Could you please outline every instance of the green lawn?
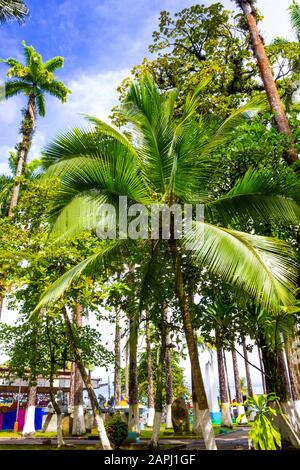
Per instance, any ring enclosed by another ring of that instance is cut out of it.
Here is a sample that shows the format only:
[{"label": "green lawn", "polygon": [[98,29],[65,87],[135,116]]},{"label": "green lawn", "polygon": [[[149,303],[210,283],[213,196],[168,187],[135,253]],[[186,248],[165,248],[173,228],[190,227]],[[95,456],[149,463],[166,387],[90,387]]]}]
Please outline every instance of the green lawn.
[{"label": "green lawn", "polygon": [[[15,433],[12,431],[0,431],[0,439],[3,438],[14,438],[19,439],[23,437],[21,432]],[[46,439],[47,438],[55,438],[56,436],[56,432],[46,432],[44,433],[40,432],[36,432],[34,437],[38,437],[37,438],[41,437]]]}]

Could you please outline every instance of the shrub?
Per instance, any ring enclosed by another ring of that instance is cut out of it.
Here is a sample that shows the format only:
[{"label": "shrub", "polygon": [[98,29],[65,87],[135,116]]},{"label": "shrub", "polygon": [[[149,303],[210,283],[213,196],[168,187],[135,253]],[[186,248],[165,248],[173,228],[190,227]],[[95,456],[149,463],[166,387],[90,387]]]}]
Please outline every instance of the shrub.
[{"label": "shrub", "polygon": [[123,441],[127,438],[128,432],[128,427],[127,423],[123,422],[120,413],[117,413],[105,422],[105,426],[109,439],[111,443],[115,449],[119,449]]}]

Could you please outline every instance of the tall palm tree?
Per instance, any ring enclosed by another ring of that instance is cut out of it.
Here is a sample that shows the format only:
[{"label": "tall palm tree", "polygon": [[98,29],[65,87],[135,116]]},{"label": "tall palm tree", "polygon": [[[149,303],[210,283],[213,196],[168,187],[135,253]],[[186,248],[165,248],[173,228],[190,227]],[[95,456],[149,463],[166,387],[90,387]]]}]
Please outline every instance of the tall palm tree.
[{"label": "tall palm tree", "polygon": [[16,178],[9,207],[9,216],[13,216],[13,211],[17,204],[19,196],[20,186],[20,179],[24,172],[36,125],[36,121],[37,115],[44,117],[46,113],[46,104],[45,95],[49,94],[57,98],[63,103],[66,101],[67,97],[70,92],[63,83],[57,80],[53,73],[64,65],[64,58],[57,56],[43,63],[41,55],[37,53],[33,47],[28,45],[23,41],[25,62],[24,64],[13,58],[9,58],[1,61],[10,66],[7,75],[9,79],[5,85],[5,94],[6,100],[21,93],[27,97],[27,105],[23,113],[23,118],[21,128],[22,140],[17,146],[17,161]]},{"label": "tall palm tree", "polygon": [[25,19],[29,12],[28,8],[23,0],[0,0],[0,23],[4,23],[12,20],[16,20],[20,23],[23,23]]},{"label": "tall palm tree", "polygon": [[[257,25],[256,14],[256,0],[234,0],[238,7],[242,9],[246,19],[251,39],[251,41],[255,57],[256,57],[260,73],[272,112],[273,112],[277,128],[279,132],[284,134],[291,138],[291,129],[277,88],[267,54]],[[298,154],[293,142],[285,157],[287,163],[291,164],[298,160]]]},{"label": "tall palm tree", "polygon": [[[131,124],[134,134],[132,141],[117,129],[95,118],[89,118],[96,126],[94,130],[75,130],[61,136],[45,150],[45,165],[51,165],[48,171],[48,178],[55,176],[61,181],[53,201],[53,237],[66,237],[97,226],[99,237],[104,233],[108,222],[98,213],[104,202],[110,202],[117,210],[120,206],[119,196],[127,196],[128,204],[139,203],[151,209],[164,202],[169,209],[175,201],[181,207],[186,203],[205,203],[206,221],[195,221],[194,230],[188,230],[179,241],[175,236],[174,221],[171,215],[170,238],[164,241],[160,235],[151,256],[151,265],[159,261],[159,248],[165,243],[174,265],[174,282],[190,357],[194,388],[201,416],[206,448],[216,449],[207,399],[203,383],[183,274],[182,257],[188,255],[196,265],[203,266],[240,290],[246,292],[263,304],[278,309],[280,304],[294,303],[294,286],[297,273],[292,252],[285,242],[275,239],[236,231],[227,226],[246,215],[250,217],[279,218],[294,223],[299,223],[299,207],[293,198],[295,194],[299,196],[298,179],[283,184],[280,175],[271,175],[268,170],[248,171],[227,194],[220,195],[220,181],[225,178],[217,148],[229,140],[233,129],[255,112],[261,109],[261,99],[256,98],[237,111],[220,126],[218,130],[203,118],[197,119],[197,108],[204,82],[191,96],[187,96],[182,116],[178,119],[173,118],[178,90],[162,95],[151,78],[145,77],[140,83],[132,83],[122,110],[126,122]],[[83,274],[97,272],[105,257],[114,256],[127,244],[136,242],[126,239],[123,220],[119,240],[112,240],[109,248],[104,249],[101,242],[99,251],[67,272],[50,287],[41,300],[36,310],[59,297],[75,278]]]}]

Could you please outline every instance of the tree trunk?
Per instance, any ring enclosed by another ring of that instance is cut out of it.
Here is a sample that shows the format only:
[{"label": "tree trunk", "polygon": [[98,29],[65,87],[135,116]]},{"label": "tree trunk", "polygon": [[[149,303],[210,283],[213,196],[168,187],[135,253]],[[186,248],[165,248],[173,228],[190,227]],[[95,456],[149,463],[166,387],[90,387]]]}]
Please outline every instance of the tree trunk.
[{"label": "tree trunk", "polygon": [[193,378],[191,378],[192,386],[192,392],[193,412],[193,434],[200,437],[201,438],[203,438],[202,426],[201,425],[201,417],[197,400],[194,386],[193,382]]},{"label": "tree trunk", "polygon": [[163,409],[163,379],[165,368],[166,346],[166,337],[167,333],[166,324],[166,312],[167,306],[165,302],[161,306],[161,327],[159,332],[158,330],[158,334],[160,334],[161,340],[159,359],[157,366],[156,383],[155,410],[154,423],[152,435],[151,440],[149,447],[151,449],[158,449],[159,445],[159,440],[161,420]]},{"label": "tree trunk", "polygon": [[221,410],[222,417],[221,422],[221,426],[223,426],[232,428],[232,422],[230,410],[231,405],[229,400],[225,369],[223,352],[223,348],[220,346],[217,335],[216,333],[217,351],[217,361],[218,365],[219,383]]},{"label": "tree trunk", "polygon": [[[83,401],[83,393],[84,385],[82,377],[78,366],[75,361],[74,366],[74,381],[73,390],[74,394],[73,403],[73,411],[72,436],[80,436],[86,433],[84,412]],[[82,318],[83,309],[80,304],[76,304],[74,314],[74,319],[77,329],[81,328],[83,324],[83,316]]]},{"label": "tree trunk", "polygon": [[146,321],[146,340],[147,362],[147,377],[148,381],[147,392],[148,393],[147,400],[148,411],[147,424],[148,428],[153,426],[154,414],[155,410],[154,409],[154,402],[153,389],[154,391],[153,382],[152,356],[151,340],[150,319],[147,312]]},{"label": "tree trunk", "polygon": [[296,448],[300,448],[300,440],[296,430],[294,429],[293,422],[293,417],[290,412],[289,406],[286,406],[287,402],[287,395],[285,387],[284,378],[280,372],[278,361],[278,354],[267,346],[265,339],[261,334],[257,340],[262,352],[262,357],[266,374],[266,385],[267,393],[274,393],[278,397],[280,401],[277,406],[283,405],[282,407],[287,416],[283,415],[278,415],[274,421],[281,435],[283,441],[289,442],[293,446]]},{"label": "tree trunk", "polygon": [[206,450],[217,450],[214,433],[210,417],[210,412],[204,386],[201,372],[197,345],[194,336],[193,326],[186,296],[183,275],[181,267],[181,256],[178,250],[176,240],[172,239],[168,241],[174,265],[176,294],[178,298],[183,322],[184,330],[190,358],[193,381],[194,381],[195,392],[199,408],[199,413]]},{"label": "tree trunk", "polygon": [[0,323],[1,321],[3,308],[4,306],[4,298],[0,293]]},{"label": "tree trunk", "polygon": [[120,405],[121,395],[121,351],[121,334],[120,319],[120,315],[121,311],[120,306],[116,306],[115,309],[115,352],[114,375],[114,405],[115,407]]},{"label": "tree trunk", "polygon": [[130,328],[129,351],[129,420],[128,424],[130,432],[139,432],[139,421],[138,398],[137,368],[137,327],[135,318],[130,318]]},{"label": "tree trunk", "polygon": [[250,368],[248,360],[248,353],[246,345],[246,340],[244,336],[242,336],[242,340],[243,352],[245,367],[246,376],[247,388],[247,392],[248,396],[253,397],[253,389],[251,377]]},{"label": "tree trunk", "polygon": [[171,409],[173,401],[173,389],[172,378],[171,355],[171,346],[170,329],[169,325],[170,321],[170,317],[169,313],[168,306],[166,305],[163,313],[164,317],[163,319],[164,321],[166,333],[165,338],[165,365],[166,387],[166,428],[169,429],[173,428],[172,422],[172,418]]},{"label": "tree trunk", "polygon": [[[245,413],[245,411],[243,403],[243,397],[241,387],[239,370],[238,363],[237,354],[235,349],[233,345],[232,351],[231,349],[232,354],[232,358],[234,377],[237,406],[238,416],[239,416]],[[239,422],[239,423],[244,424],[248,421],[247,420],[244,416]]]},{"label": "tree trunk", "polygon": [[263,393],[266,394],[266,383],[265,374],[264,365],[263,363],[261,350],[259,346],[257,346],[258,353],[260,365],[262,380]]},{"label": "tree trunk", "polygon": [[99,436],[102,449],[105,450],[111,450],[111,446],[109,440],[107,436],[101,411],[99,409],[98,401],[89,377],[83,364],[80,352],[77,347],[75,338],[73,332],[72,325],[65,308],[63,308],[62,311],[66,327],[66,331],[75,361],[78,367],[90,400],[91,405]]},{"label": "tree trunk", "polygon": [[129,398],[129,337],[125,347],[125,396],[128,401]]},{"label": "tree trunk", "polygon": [[35,433],[35,411],[36,407],[37,387],[34,385],[29,384],[29,388],[28,401],[26,411],[25,422],[22,434],[23,434],[24,437],[30,437],[34,435]]},{"label": "tree trunk", "polygon": [[54,379],[54,372],[53,370],[54,366],[51,360],[50,384],[50,390],[49,388],[50,395],[50,399],[55,413],[57,417],[57,444],[58,448],[60,448],[65,445],[64,438],[63,440],[62,421],[63,418],[62,413],[60,407],[55,398],[53,385]]},{"label": "tree trunk", "polygon": [[129,264],[129,272],[128,276],[131,292],[128,298],[129,335],[129,419],[128,423],[129,431],[139,433],[139,420],[138,397],[137,368],[137,356],[138,334],[138,328],[134,300],[135,295],[134,288],[134,267]]},{"label": "tree trunk", "polygon": [[273,75],[271,67],[265,50],[257,24],[255,16],[252,11],[252,7],[247,0],[241,0],[240,4],[246,18],[253,48],[254,54],[257,60],[261,78],[263,82],[270,106],[273,113],[277,128],[279,132],[288,136],[291,140],[291,147],[285,155],[285,159],[289,165],[290,164],[298,160],[298,156],[296,148],[292,141],[292,136],[290,127],[280,97]]},{"label": "tree trunk", "polygon": [[15,177],[15,181],[12,192],[12,195],[9,206],[9,217],[13,217],[14,213],[14,209],[18,203],[20,188],[20,178],[24,173],[25,166],[27,162],[28,153],[30,149],[32,141],[32,137],[35,129],[36,117],[36,99],[35,95],[31,93],[28,98],[28,102],[21,128],[22,136],[22,142],[18,145],[17,156],[17,168]]}]

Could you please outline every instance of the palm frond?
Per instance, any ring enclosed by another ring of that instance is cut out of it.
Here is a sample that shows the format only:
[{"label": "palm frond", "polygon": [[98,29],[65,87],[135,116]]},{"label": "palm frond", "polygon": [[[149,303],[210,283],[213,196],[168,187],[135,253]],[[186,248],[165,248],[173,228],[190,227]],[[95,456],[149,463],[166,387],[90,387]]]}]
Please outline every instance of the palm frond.
[{"label": "palm frond", "polygon": [[88,115],[84,115],[89,122],[95,125],[97,133],[99,133],[102,137],[104,136],[111,137],[126,147],[137,159],[140,162],[139,156],[134,147],[126,136],[116,128],[112,125],[105,122],[101,120],[96,117]]},{"label": "palm frond", "polygon": [[280,309],[280,305],[291,305],[294,301],[294,295],[297,276],[297,269],[295,256],[287,243],[277,239],[248,234],[196,221],[194,229],[186,237],[184,244],[189,251],[191,257],[196,263],[206,266],[211,272],[220,276],[225,282],[242,289],[266,307],[275,310]]},{"label": "palm frond", "polygon": [[23,0],[0,0],[0,23],[4,23],[9,21],[16,20],[20,23],[23,23],[25,19],[29,12],[28,8]]},{"label": "palm frond", "polygon": [[238,109],[231,114],[219,128],[215,134],[201,150],[201,153],[209,155],[210,154],[221,145],[225,144],[231,137],[234,130],[240,125],[248,121],[259,113],[264,111],[268,109],[268,103],[266,99],[265,95],[259,95],[254,97],[250,100],[243,106]]},{"label": "palm frond", "polygon": [[57,56],[49,60],[44,63],[44,68],[50,72],[53,72],[60,68],[62,68],[64,65],[64,58],[59,56]]},{"label": "palm frond", "polygon": [[209,202],[205,205],[206,215],[209,221],[225,224],[229,224],[234,220],[256,220],[257,218],[264,220],[280,221],[289,224],[299,224],[300,220],[300,187],[299,180],[294,174],[290,174],[290,177],[286,177],[280,172],[277,174],[269,170],[253,170],[249,169],[246,173],[234,186],[228,193],[223,196],[218,197],[215,201]]},{"label": "palm frond", "polygon": [[37,107],[38,113],[41,117],[45,117],[46,113],[46,102],[45,97],[42,93],[38,93],[37,97],[36,98]]},{"label": "palm frond", "polygon": [[33,313],[37,312],[42,308],[62,297],[65,291],[70,287],[72,283],[81,276],[84,275],[91,277],[97,276],[97,273],[103,268],[105,261],[111,257],[117,257],[121,248],[126,245],[127,241],[123,240],[121,241],[113,241],[105,245],[98,251],[68,271],[55,281],[46,291],[41,298]]},{"label": "palm frond", "polygon": [[68,95],[72,93],[70,89],[69,89],[61,82],[57,80],[52,80],[54,81],[48,82],[50,83],[44,82],[42,84],[43,91],[57,98],[63,103],[65,103],[67,99]]},{"label": "palm frond", "polygon": [[27,95],[31,92],[32,88],[33,87],[29,84],[25,83],[21,81],[7,81],[4,88],[5,98],[7,99],[15,96],[22,93],[23,94]]}]

